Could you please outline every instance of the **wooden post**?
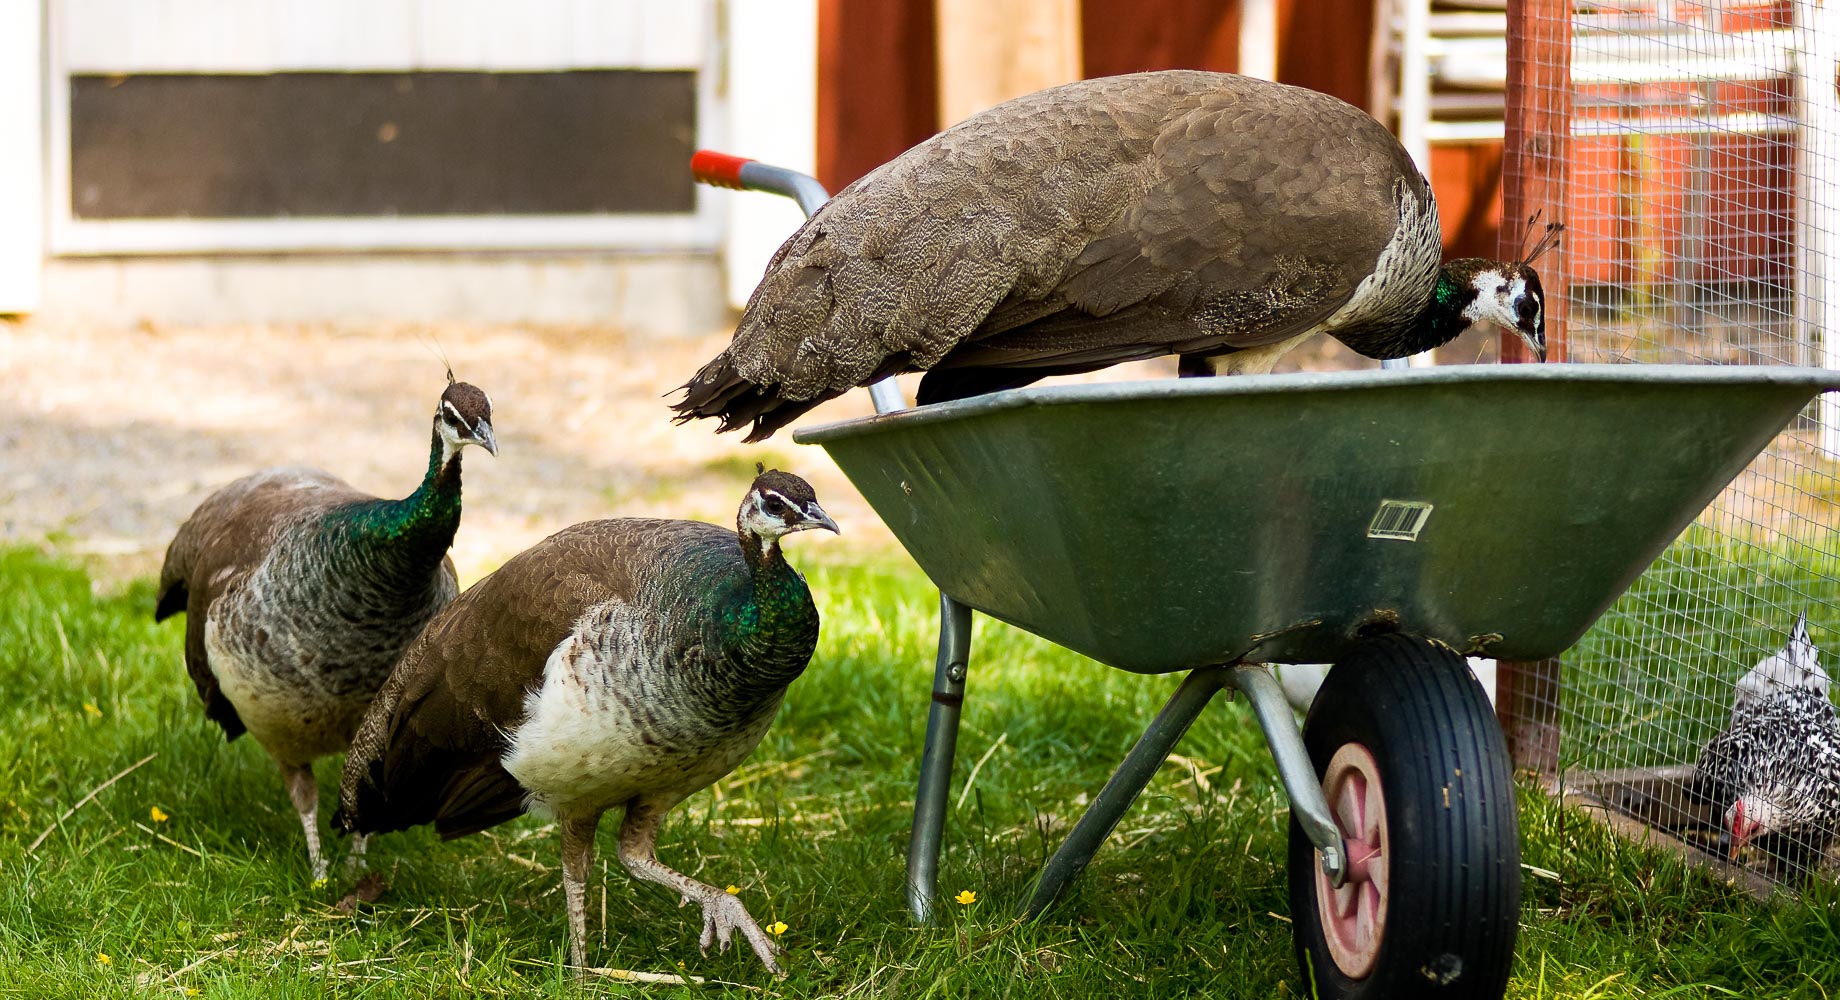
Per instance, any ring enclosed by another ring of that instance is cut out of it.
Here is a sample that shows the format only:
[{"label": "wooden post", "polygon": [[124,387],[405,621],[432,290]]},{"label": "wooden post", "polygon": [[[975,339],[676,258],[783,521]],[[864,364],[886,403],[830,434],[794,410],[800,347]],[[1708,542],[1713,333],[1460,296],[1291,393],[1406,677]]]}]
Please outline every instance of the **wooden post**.
[{"label": "wooden post", "polygon": [[1080,0],[1082,75],[1095,77],[1171,68],[1188,68],[1227,72],[1238,72],[1242,38],[1239,4],[1217,0]]},{"label": "wooden post", "polygon": [[1008,99],[1081,78],[1079,0],[936,0],[939,61],[938,88],[940,125],[944,128]]},{"label": "wooden post", "polygon": [[[1826,367],[1840,366],[1840,137],[1840,5],[1797,0],[1790,5],[1796,37],[1805,47],[1795,59],[1798,135],[1795,203],[1798,339],[1815,355],[1811,362]],[[1818,404],[1820,449],[1831,459],[1840,457],[1840,394],[1823,393]],[[1810,363],[1797,356],[1796,363]]]},{"label": "wooden post", "polygon": [[[1508,5],[1508,51],[1503,179],[1503,209],[1499,249],[1501,259],[1521,258],[1528,241],[1527,221],[1538,211],[1542,224],[1568,220],[1572,106],[1571,68],[1571,0],[1519,0]],[[1497,711],[1515,767],[1540,772],[1553,772],[1558,766],[1560,662],[1554,659],[1528,663],[1501,662],[1497,674]],[[1563,242],[1537,265],[1545,295],[1544,316],[1548,362],[1567,360],[1566,325],[1569,250]],[[1505,332],[1501,338],[1501,358],[1510,364],[1532,360],[1518,336]]]}]

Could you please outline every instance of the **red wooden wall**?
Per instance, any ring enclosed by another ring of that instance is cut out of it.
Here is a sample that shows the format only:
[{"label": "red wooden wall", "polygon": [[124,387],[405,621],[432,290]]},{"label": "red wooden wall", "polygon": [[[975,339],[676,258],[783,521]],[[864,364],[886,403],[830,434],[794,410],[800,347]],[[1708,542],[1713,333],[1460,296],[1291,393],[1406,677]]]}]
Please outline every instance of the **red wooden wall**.
[{"label": "red wooden wall", "polygon": [[819,180],[833,192],[937,131],[937,81],[934,0],[818,0],[817,159]]},{"label": "red wooden wall", "polygon": [[[818,175],[832,192],[934,133],[938,129],[935,0],[819,0]],[[1082,0],[1082,71],[1087,77],[1165,68],[1189,68],[1230,71],[1237,68],[1239,5],[1236,0]],[[1373,9],[1371,0],[1278,0],[1278,76],[1284,82],[1318,89],[1365,108]],[[1500,143],[1434,149],[1431,180],[1439,201],[1448,251],[1465,255],[1492,254],[1500,205]]]},{"label": "red wooden wall", "polygon": [[1238,68],[1239,3],[1219,0],[1082,0],[1081,38],[1083,70],[1087,78],[1160,69],[1198,69],[1231,72]]}]

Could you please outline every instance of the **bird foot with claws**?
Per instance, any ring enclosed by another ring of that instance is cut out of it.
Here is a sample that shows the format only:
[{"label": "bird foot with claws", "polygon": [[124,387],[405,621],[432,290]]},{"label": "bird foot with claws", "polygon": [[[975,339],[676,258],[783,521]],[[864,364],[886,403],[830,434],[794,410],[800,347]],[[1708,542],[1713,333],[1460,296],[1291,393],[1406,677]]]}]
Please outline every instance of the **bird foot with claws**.
[{"label": "bird foot with claws", "polygon": [[698,946],[705,954],[712,943],[717,943],[721,952],[727,952],[736,930],[741,932],[768,970],[777,977],[785,975],[775,958],[778,948],[752,917],[738,897],[716,890],[706,897],[698,899],[686,895],[685,902],[696,902],[702,905],[704,924]]}]

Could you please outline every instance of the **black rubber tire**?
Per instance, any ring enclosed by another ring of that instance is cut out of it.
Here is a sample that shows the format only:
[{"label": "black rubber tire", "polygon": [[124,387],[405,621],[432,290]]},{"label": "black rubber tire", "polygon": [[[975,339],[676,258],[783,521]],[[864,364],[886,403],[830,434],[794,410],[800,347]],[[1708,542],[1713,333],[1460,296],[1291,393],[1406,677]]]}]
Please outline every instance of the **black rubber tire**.
[{"label": "black rubber tire", "polygon": [[1315,850],[1294,819],[1291,824],[1289,866],[1294,942],[1307,996],[1368,1000],[1411,997],[1499,1000],[1506,988],[1518,927],[1521,881],[1516,793],[1506,747],[1487,696],[1459,654],[1410,635],[1390,634],[1364,639],[1329,672],[1304,725],[1304,739],[1319,779],[1339,747],[1350,742],[1362,743],[1375,758],[1386,812],[1389,893],[1378,952],[1370,973],[1358,980],[1347,978],[1332,958],[1318,911]]}]

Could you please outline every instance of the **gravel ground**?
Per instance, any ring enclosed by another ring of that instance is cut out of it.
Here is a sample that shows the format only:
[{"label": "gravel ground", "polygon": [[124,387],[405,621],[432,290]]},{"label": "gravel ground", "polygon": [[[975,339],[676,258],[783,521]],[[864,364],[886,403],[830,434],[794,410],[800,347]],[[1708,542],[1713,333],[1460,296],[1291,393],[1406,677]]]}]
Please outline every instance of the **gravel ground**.
[{"label": "gravel ground", "polygon": [[[727,342],[727,329],[679,339],[630,339],[614,328],[508,328],[444,324],[405,325],[92,328],[0,320],[0,543],[38,543],[83,560],[104,581],[155,573],[174,530],[212,489],[266,465],[303,464],[321,467],[378,496],[406,496],[426,469],[432,411],[444,383],[439,352],[451,360],[457,375],[492,394],[501,453],[496,459],[471,450],[466,461],[466,513],[452,552],[464,583],[548,534],[575,521],[612,516],[684,516],[728,524],[756,460],[806,476],[847,533],[839,542],[819,541],[829,555],[895,548],[893,538],[819,448],[794,445],[786,431],[762,446],[749,446],[706,425],[673,426],[663,397]],[[1352,366],[1363,362],[1325,337],[1287,357],[1281,369]],[[853,393],[805,417],[808,424],[870,413],[867,393]],[[1169,377],[1174,362],[1165,360],[1098,372],[1086,379]]]},{"label": "gravel ground", "polygon": [[[670,341],[630,342],[615,328],[527,329],[420,326],[88,329],[0,322],[0,543],[40,543],[83,559],[105,580],[155,572],[174,530],[212,489],[258,468],[286,464],[317,465],[378,496],[403,496],[414,488],[427,464],[432,412],[445,381],[435,342],[460,376],[493,396],[500,456],[467,452],[466,512],[452,552],[465,581],[553,531],[576,521],[609,516],[674,516],[729,522],[756,459],[808,476],[854,547],[893,545],[885,530],[819,449],[796,446],[785,433],[763,446],[747,446],[706,426],[672,426],[663,396],[727,341],[727,331]],[[838,419],[869,411],[866,395],[826,405],[818,419]]]}]

